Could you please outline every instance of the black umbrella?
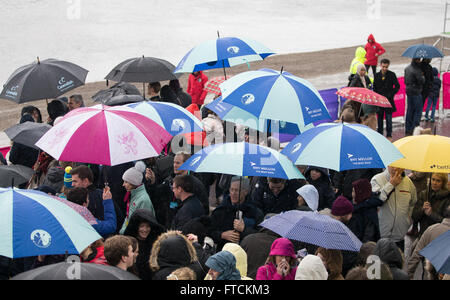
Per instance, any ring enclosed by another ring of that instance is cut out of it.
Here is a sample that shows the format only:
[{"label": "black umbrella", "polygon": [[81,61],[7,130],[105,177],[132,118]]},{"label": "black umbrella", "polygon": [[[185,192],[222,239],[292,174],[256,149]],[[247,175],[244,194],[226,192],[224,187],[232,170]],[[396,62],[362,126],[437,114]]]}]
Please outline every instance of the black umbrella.
[{"label": "black umbrella", "polygon": [[105,103],[112,98],[116,96],[125,95],[138,95],[142,97],[140,92],[134,85],[127,83],[123,82],[119,82],[110,88],[105,90],[102,90],[98,92],[93,96],[92,97],[93,101],[98,102]]},{"label": "black umbrella", "polygon": [[115,96],[110,99],[102,103],[109,106],[111,106],[123,105],[127,104],[144,101],[146,100],[143,96],[139,95],[117,95],[119,96]]},{"label": "black umbrella", "polygon": [[90,263],[81,263],[77,262],[73,263],[62,262],[59,263],[41,267],[22,273],[10,279],[13,280],[141,280],[131,273],[115,267]]},{"label": "black umbrella", "polygon": [[44,99],[55,98],[66,93],[75,88],[84,85],[88,71],[78,65],[65,61],[53,59],[47,59],[40,62],[39,57],[37,61],[22,67],[14,72],[3,86],[3,90],[0,95],[0,98],[8,99],[17,103],[21,103]]},{"label": "black umbrella", "polygon": [[7,136],[13,141],[32,148],[40,150],[35,144],[48,130],[52,128],[52,126],[48,124],[44,123],[38,123],[27,121],[27,122],[20,124],[15,125],[9,128],[4,131]]},{"label": "black umbrella", "polygon": [[34,170],[28,167],[21,165],[0,165],[0,187],[6,188],[7,187],[11,187],[12,183],[17,187],[22,184],[29,182],[34,173]]},{"label": "black umbrella", "polygon": [[[175,66],[169,62],[162,59],[142,56],[137,58],[128,59],[117,65],[104,79],[115,81],[136,82],[141,82],[146,83],[164,81],[178,79],[182,74],[174,74]],[[144,98],[145,96],[145,83],[144,85]]]}]

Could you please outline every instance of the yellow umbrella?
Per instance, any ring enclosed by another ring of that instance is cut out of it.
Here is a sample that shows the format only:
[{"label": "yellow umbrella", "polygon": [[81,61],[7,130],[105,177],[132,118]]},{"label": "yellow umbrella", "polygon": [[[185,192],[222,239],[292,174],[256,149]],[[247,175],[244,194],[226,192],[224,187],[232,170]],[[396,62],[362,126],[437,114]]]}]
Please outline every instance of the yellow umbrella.
[{"label": "yellow umbrella", "polygon": [[417,136],[412,136],[406,137],[394,142],[394,144],[404,156],[405,158],[400,159],[390,165],[390,166],[400,168],[421,172],[440,173],[450,173],[450,138],[437,135],[421,135]]}]

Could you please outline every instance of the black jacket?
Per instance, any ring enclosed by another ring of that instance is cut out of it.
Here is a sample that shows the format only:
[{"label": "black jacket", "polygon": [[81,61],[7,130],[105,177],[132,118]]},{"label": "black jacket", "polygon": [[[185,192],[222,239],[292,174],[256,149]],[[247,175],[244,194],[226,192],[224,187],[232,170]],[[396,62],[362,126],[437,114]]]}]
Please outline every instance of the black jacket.
[{"label": "black jacket", "polygon": [[104,220],[104,216],[103,197],[103,191],[99,189],[96,189],[94,185],[88,186],[89,198],[88,210],[92,213],[94,217],[100,220]]},{"label": "black jacket", "polygon": [[401,251],[397,246],[393,240],[387,238],[383,238],[378,241],[373,253],[375,255],[379,257],[381,261],[388,265],[393,276],[393,280],[409,280],[409,276],[406,272],[402,270],[403,266],[403,260],[402,256]]},{"label": "black jacket", "polygon": [[428,97],[437,98],[440,96],[440,91],[442,82],[438,75],[439,75],[438,70],[435,68],[433,68],[433,82],[431,90]]},{"label": "black jacket", "polygon": [[[325,208],[331,208],[333,203],[335,199],[335,193],[331,185],[331,182],[329,177],[328,170],[324,168],[309,166],[305,173],[306,180],[316,188],[319,194],[319,202],[318,211],[322,210]],[[311,170],[317,170],[322,174],[320,178],[314,181],[311,177]]]},{"label": "black jacket", "polygon": [[423,102],[428,97],[433,87],[433,82],[434,78],[433,71],[433,67],[428,63],[421,62],[420,67],[424,75],[425,79],[425,83],[424,83],[422,92]]},{"label": "black jacket", "polygon": [[[21,165],[26,166],[32,169],[37,160],[39,155],[39,150],[29,147],[19,143],[14,142],[11,148],[9,156],[9,160],[12,164],[17,165]],[[20,124],[29,121],[34,122],[33,116],[26,114],[21,117]]]},{"label": "black jacket", "polygon": [[396,112],[395,100],[394,102],[394,97],[398,92],[400,88],[400,85],[397,78],[396,74],[393,72],[388,70],[384,76],[381,71],[375,74],[373,86],[373,90],[377,93],[386,97],[389,101],[392,106],[391,112]]},{"label": "black jacket", "polygon": [[405,68],[405,77],[404,77],[406,88],[406,94],[409,95],[417,96],[422,94],[424,83],[425,85],[425,78],[423,74],[419,64],[412,62],[409,66]]},{"label": "black jacket", "polygon": [[[360,76],[356,74],[357,75],[354,75],[351,81],[349,86],[352,87],[357,87],[364,88],[364,86]],[[367,75],[364,76],[366,84],[366,88],[371,89],[372,87],[372,83],[370,79]]]},{"label": "black jacket", "polygon": [[176,95],[178,99],[179,103],[176,104],[178,104],[184,108],[188,107],[191,103],[192,105],[192,100],[191,96],[187,93],[185,92],[180,88],[176,93]]},{"label": "black jacket", "polygon": [[377,169],[371,168],[373,169],[359,169],[347,170],[335,173],[333,177],[333,186],[338,189],[338,195],[343,195],[348,199],[352,199],[352,187],[353,189],[352,183],[357,180],[364,178],[370,181],[373,176],[382,172],[382,169]]},{"label": "black jacket", "polygon": [[173,219],[171,228],[174,230],[182,230],[184,225],[189,221],[195,218],[201,217],[201,216],[205,215],[205,212],[201,202],[195,195],[193,195],[184,200],[178,210]]},{"label": "black jacket", "polygon": [[378,219],[377,207],[378,207],[384,204],[376,195],[372,195],[372,197],[358,204],[354,205],[354,210],[351,219],[347,225],[349,228],[362,243],[365,243],[370,241],[377,242],[380,238],[379,220]]},{"label": "black jacket", "polygon": [[233,223],[237,216],[237,211],[242,211],[242,215],[245,225],[245,229],[240,235],[241,240],[246,236],[252,233],[257,233],[256,227],[263,219],[264,215],[254,204],[250,203],[249,196],[241,205],[233,205],[229,196],[226,196],[223,200],[220,206],[219,206],[211,213],[211,225],[209,229],[209,236],[218,244],[217,248],[219,252],[228,241],[221,238],[221,234],[225,231],[232,230],[234,229]]},{"label": "black jacket", "polygon": [[[159,224],[156,220],[151,211],[144,209],[137,209],[130,218],[127,228],[125,230],[124,235],[135,237],[138,241],[139,245],[139,254],[137,258],[136,265],[138,272],[138,276],[143,280],[151,280],[152,276],[152,273],[149,266],[149,259],[153,244],[160,234],[165,231],[164,227]],[[138,232],[140,224],[144,222],[149,223],[151,230],[149,235],[146,240],[142,240],[138,238]]]}]

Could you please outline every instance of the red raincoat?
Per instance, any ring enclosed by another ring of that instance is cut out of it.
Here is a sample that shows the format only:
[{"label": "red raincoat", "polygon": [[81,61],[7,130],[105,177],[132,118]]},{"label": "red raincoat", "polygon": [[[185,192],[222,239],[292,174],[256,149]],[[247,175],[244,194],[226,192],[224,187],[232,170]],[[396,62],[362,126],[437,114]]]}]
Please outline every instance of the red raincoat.
[{"label": "red raincoat", "polygon": [[[378,57],[385,53],[385,50],[380,44],[375,41],[374,37],[371,33],[368,38],[368,42],[365,47],[366,53],[366,60],[364,64],[366,65],[375,66],[378,64]],[[369,40],[373,40],[370,43]]]},{"label": "red raincoat", "polygon": [[203,105],[205,97],[206,97],[207,93],[204,89],[205,86],[208,80],[208,77],[201,71],[199,71],[199,75],[195,76],[192,74],[189,75],[187,90],[187,93],[191,96],[192,100],[192,103],[200,105]]}]

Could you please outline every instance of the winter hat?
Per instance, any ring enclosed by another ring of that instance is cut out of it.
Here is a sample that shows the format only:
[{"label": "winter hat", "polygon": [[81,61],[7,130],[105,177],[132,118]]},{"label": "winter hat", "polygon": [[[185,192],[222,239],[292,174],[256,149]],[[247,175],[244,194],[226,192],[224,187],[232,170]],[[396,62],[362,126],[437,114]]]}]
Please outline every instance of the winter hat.
[{"label": "winter hat", "polygon": [[296,273],[295,280],[327,280],[328,276],[328,273],[322,261],[322,259],[317,256],[313,255],[307,255],[300,263],[297,269]]},{"label": "winter hat", "polygon": [[292,243],[289,239],[285,238],[277,238],[272,244],[271,249],[269,255],[272,256],[277,256],[275,255],[284,256],[288,256],[294,258],[296,258],[296,254],[294,250],[294,247]]},{"label": "winter hat", "polygon": [[72,167],[69,166],[65,168],[64,179],[64,186],[67,188],[72,188],[72,177],[71,173]]},{"label": "winter hat", "polygon": [[353,182],[352,185],[355,191],[355,199],[353,199],[356,204],[358,204],[364,201],[369,198],[370,198],[372,190],[372,187],[368,179],[362,178],[364,179],[360,179]]},{"label": "winter hat", "polygon": [[307,184],[297,190],[297,193],[305,200],[307,204],[311,209],[311,210],[315,211],[318,209],[319,195],[318,191],[317,190],[313,185]]},{"label": "winter hat", "polygon": [[334,202],[332,206],[332,212],[331,210],[332,215],[337,216],[343,216],[349,214],[353,212],[353,205],[347,198],[343,196],[339,196]]},{"label": "winter hat", "polygon": [[125,172],[122,177],[123,181],[125,181],[135,186],[139,186],[142,184],[143,178],[143,172],[144,174],[146,168],[145,164],[141,161],[138,161],[134,167],[130,168],[126,171]]}]

